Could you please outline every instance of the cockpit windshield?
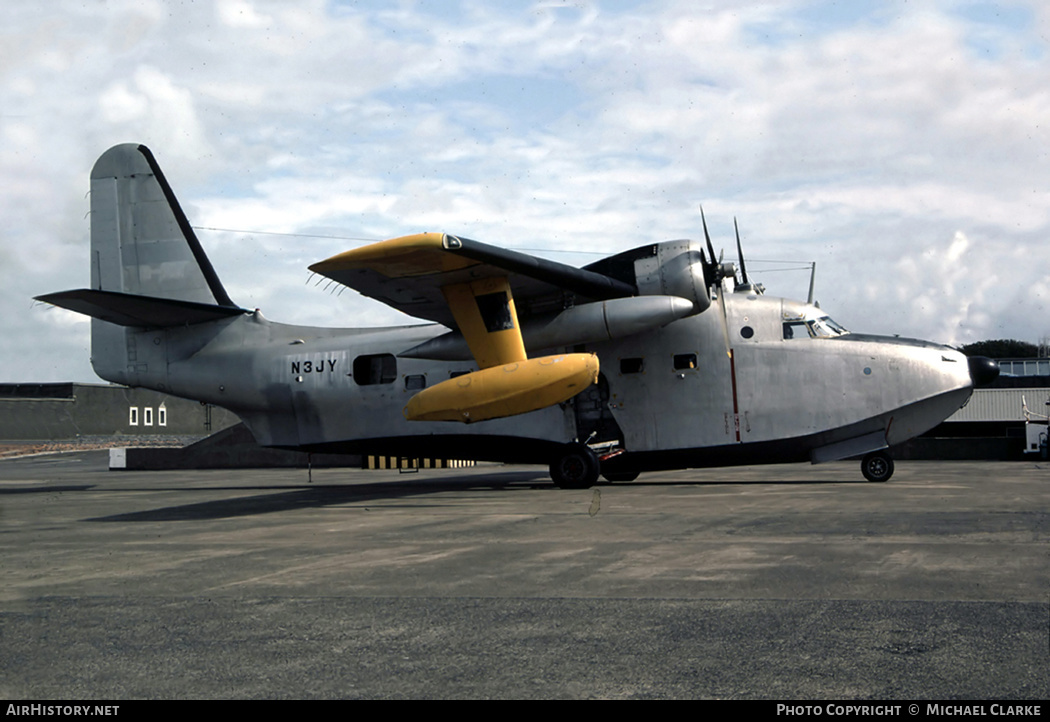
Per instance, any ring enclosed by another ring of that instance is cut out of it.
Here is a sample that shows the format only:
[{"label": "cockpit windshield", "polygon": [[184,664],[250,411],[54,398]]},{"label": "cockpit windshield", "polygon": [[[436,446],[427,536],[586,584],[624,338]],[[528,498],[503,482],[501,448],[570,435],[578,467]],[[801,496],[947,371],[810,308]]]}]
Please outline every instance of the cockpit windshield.
[{"label": "cockpit windshield", "polygon": [[783,339],[816,338],[831,338],[840,336],[850,333],[846,329],[837,323],[827,315],[812,319],[785,320],[783,324]]}]

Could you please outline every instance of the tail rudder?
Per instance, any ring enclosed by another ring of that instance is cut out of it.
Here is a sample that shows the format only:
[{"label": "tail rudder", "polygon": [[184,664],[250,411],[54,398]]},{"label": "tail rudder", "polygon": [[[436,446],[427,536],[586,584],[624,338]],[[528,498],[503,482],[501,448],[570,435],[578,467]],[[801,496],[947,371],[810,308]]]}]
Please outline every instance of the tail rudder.
[{"label": "tail rudder", "polygon": [[96,162],[91,173],[91,289],[235,308],[205,253],[151,151],[143,145],[123,144],[109,149]]},{"label": "tail rudder", "polygon": [[39,300],[92,316],[92,365],[99,376],[113,382],[162,388],[166,378],[167,356],[164,328],[204,323],[245,313],[228,296],[149,148],[135,144],[122,144],[109,149],[97,160],[91,174],[90,288],[38,296]]}]

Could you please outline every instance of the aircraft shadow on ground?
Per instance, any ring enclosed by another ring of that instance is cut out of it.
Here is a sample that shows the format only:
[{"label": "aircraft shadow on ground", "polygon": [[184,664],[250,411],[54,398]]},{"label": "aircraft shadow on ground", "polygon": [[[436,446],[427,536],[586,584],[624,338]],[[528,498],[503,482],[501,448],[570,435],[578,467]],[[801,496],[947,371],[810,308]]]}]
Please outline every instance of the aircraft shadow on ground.
[{"label": "aircraft shadow on ground", "polygon": [[[254,495],[177,505],[150,510],[89,518],[84,521],[101,522],[146,522],[207,520],[259,515],[293,510],[365,503],[373,501],[419,500],[418,506],[427,505],[424,499],[431,495],[456,491],[483,493],[530,489],[560,493],[573,493],[555,488],[544,470],[499,472],[482,475],[475,474],[441,478],[405,479],[357,484],[322,484],[310,486],[171,488],[166,490],[197,494],[210,494],[231,491],[243,492],[254,491],[262,492]],[[712,480],[687,479],[647,481],[643,479],[632,482],[601,483],[596,488],[663,486],[738,486],[760,484],[793,485],[813,485],[867,483],[862,480]],[[141,491],[165,491],[154,486]]]},{"label": "aircraft shadow on ground", "polygon": [[0,496],[24,494],[51,494],[69,492],[87,491],[95,488],[95,485],[36,485],[36,486],[0,488]]},{"label": "aircraft shadow on ground", "polygon": [[[430,495],[452,491],[499,491],[513,487],[550,486],[546,475],[539,472],[514,471],[479,476],[475,475],[454,477],[388,481],[359,484],[325,484],[310,486],[238,487],[210,487],[203,489],[169,489],[191,493],[212,493],[224,491],[263,491],[260,494],[173,506],[152,510],[111,515],[86,519],[95,522],[145,522],[201,520],[242,517],[293,510],[403,499],[423,498]],[[148,491],[159,491],[155,486]]]},{"label": "aircraft shadow on ground", "polygon": [[663,486],[735,486],[758,485],[775,485],[779,486],[792,485],[821,485],[870,484],[864,479],[815,479],[811,478],[807,479],[698,479],[648,480],[643,477],[631,482],[602,483],[602,486],[626,487]]}]

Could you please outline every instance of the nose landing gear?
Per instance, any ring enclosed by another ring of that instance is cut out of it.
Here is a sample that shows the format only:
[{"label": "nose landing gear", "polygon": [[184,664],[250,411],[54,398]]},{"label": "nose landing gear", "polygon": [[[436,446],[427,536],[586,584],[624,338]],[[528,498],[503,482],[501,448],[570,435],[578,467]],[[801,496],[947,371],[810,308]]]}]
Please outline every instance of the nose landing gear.
[{"label": "nose landing gear", "polygon": [[861,469],[864,476],[869,482],[884,482],[889,480],[894,471],[894,464],[892,458],[884,451],[876,451],[868,454],[864,457],[861,463]]}]

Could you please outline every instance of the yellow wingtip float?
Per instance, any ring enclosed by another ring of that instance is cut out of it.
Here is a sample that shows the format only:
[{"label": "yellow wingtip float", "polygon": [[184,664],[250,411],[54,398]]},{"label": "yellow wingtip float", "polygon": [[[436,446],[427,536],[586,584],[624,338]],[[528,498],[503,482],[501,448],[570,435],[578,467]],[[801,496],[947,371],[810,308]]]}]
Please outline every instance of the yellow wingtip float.
[{"label": "yellow wingtip float", "polygon": [[599,369],[598,357],[593,354],[573,353],[539,358],[510,363],[485,369],[451,379],[424,390],[412,397],[404,409],[404,417],[409,420],[474,422],[526,413],[566,401],[597,381]]}]

